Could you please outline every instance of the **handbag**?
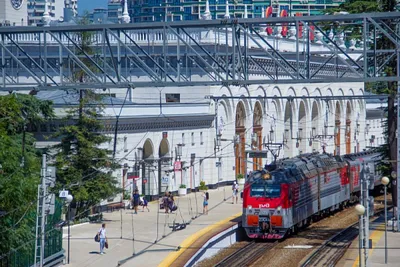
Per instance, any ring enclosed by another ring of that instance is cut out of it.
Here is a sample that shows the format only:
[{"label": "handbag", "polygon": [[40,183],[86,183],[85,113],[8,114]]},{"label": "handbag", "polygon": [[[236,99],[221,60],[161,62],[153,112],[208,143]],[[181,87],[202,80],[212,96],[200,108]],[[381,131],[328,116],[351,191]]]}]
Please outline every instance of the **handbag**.
[{"label": "handbag", "polygon": [[105,244],[105,248],[108,249],[108,242],[106,240]]},{"label": "handbag", "polygon": [[96,234],[94,238],[95,242],[100,242],[100,239],[99,234]]}]

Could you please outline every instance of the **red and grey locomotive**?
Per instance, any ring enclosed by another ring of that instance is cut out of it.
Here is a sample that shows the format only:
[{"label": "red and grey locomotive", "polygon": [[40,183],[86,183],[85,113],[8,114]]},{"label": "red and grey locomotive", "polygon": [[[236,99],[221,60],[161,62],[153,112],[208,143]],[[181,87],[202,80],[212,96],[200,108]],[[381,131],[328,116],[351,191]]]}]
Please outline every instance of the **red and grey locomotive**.
[{"label": "red and grey locomotive", "polygon": [[360,172],[363,161],[367,162],[372,186],[380,183],[380,176],[376,168],[376,162],[382,158],[378,152],[370,151],[342,156],[334,156],[330,154],[320,154],[316,153],[300,155],[294,158],[279,160],[275,166],[267,165],[264,170],[252,172],[246,180],[243,192],[243,205],[242,226],[245,230],[248,237],[264,239],[281,239],[287,234],[297,231],[297,229],[309,224],[313,216],[321,216],[326,213],[336,210],[347,204],[357,200],[360,192]]}]

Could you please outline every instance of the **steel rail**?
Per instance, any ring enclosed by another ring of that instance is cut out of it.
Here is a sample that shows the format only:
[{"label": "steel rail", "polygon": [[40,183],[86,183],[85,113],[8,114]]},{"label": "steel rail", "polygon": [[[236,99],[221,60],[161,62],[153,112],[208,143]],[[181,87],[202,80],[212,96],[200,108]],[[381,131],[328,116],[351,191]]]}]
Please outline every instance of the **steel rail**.
[{"label": "steel rail", "polygon": [[266,250],[272,249],[278,242],[270,243],[256,243],[253,239],[250,243],[231,254],[215,265],[215,267],[224,267],[222,266],[237,267],[248,266],[256,261],[264,254]]},{"label": "steel rail", "polygon": [[[332,255],[334,256],[327,259],[327,264],[321,264],[324,266],[335,266],[337,262],[341,259],[346,252],[348,248],[354,240],[359,234],[358,229],[359,221],[346,228],[340,232],[331,237],[327,240],[317,249],[304,261],[302,262],[301,267],[318,266],[321,260],[325,259],[333,254],[326,253],[327,251],[337,249],[338,251]],[[378,214],[383,213],[384,209],[383,209],[375,213]],[[347,241],[347,242],[343,240],[347,237],[351,237]],[[344,243],[341,245],[336,245],[333,243]],[[375,221],[377,218],[373,219],[370,219],[370,221]],[[387,207],[387,210],[391,209],[393,207]]]}]

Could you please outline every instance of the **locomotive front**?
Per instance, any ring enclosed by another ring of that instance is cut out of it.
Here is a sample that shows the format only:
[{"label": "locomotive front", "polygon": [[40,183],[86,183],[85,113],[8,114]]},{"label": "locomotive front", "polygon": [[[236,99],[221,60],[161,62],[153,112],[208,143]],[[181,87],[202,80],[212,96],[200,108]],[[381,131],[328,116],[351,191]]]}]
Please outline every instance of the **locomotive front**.
[{"label": "locomotive front", "polygon": [[247,180],[243,192],[243,205],[242,226],[245,230],[247,235],[250,238],[267,239],[280,239],[284,237],[288,229],[291,225],[292,217],[289,198],[289,188],[287,183],[285,183],[285,177],[284,173],[277,171],[269,172],[265,170],[260,171],[254,171]]}]

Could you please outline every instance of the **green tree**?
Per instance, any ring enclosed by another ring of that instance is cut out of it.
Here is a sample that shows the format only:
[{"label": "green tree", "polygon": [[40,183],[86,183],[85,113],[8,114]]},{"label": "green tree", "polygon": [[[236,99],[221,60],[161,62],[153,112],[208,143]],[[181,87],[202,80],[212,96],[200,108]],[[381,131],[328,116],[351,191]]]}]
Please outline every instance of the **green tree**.
[{"label": "green tree", "polygon": [[[4,96],[0,96],[0,202],[0,223],[1,227],[0,232],[0,256],[26,243],[27,240],[33,240],[35,233],[34,229],[37,194],[37,186],[40,180],[40,172],[41,156],[34,146],[35,141],[31,133],[24,134],[25,129],[25,125],[41,123],[48,119],[53,117],[53,112],[50,101],[41,101],[30,95],[11,94]],[[26,246],[21,249],[29,250],[29,246]],[[23,165],[21,159],[24,158]]]},{"label": "green tree", "polygon": [[[55,146],[57,152],[55,159],[57,170],[57,181],[56,190],[64,188],[68,188],[74,197],[72,205],[76,207],[78,214],[89,212],[89,208],[97,204],[102,200],[109,198],[120,192],[117,186],[116,178],[111,173],[118,168],[111,155],[111,151],[99,147],[106,143],[110,142],[110,138],[102,134],[103,125],[101,120],[104,109],[104,107],[101,95],[96,94],[95,90],[88,88],[87,89],[78,91],[79,95],[79,103],[77,107],[70,109],[65,119],[67,126],[61,128],[55,137],[61,138],[61,143]],[[92,42],[93,33],[86,31],[76,33],[79,47],[77,54],[81,56],[82,61],[88,69],[95,73],[96,69],[93,63],[93,55],[97,52]],[[73,65],[71,70],[73,81],[84,84],[90,78],[83,69],[78,69]],[[84,17],[77,23],[83,25],[89,24],[88,16],[82,16]]]},{"label": "green tree", "polygon": [[61,143],[55,146],[57,153],[55,157],[55,162],[57,169],[57,177],[56,190],[68,188],[74,197],[74,204],[78,213],[88,211],[88,208],[99,203],[101,200],[109,198],[119,192],[116,179],[111,173],[119,167],[111,158],[111,151],[100,147],[102,145],[109,142],[110,138],[101,133],[103,126],[101,119],[103,111],[102,98],[91,91],[87,90],[79,102],[79,106],[71,109],[65,119],[67,123],[71,124],[61,128],[55,137],[61,138]]},{"label": "green tree", "polygon": [[[370,83],[365,85],[366,88],[370,88],[374,93],[381,94],[389,94],[387,105],[387,121],[385,124],[387,139],[387,145],[382,146],[381,150],[384,156],[390,160],[390,164],[381,167],[389,177],[391,171],[397,171],[397,140],[396,136],[397,122],[397,114],[395,104],[397,89],[397,82],[380,82],[378,83]],[[382,0],[378,1],[374,0],[366,0],[362,1],[356,0],[351,0],[342,4],[337,8],[328,10],[328,13],[333,13],[339,11],[346,11],[350,13],[379,12],[392,12],[396,10],[396,0]],[[397,46],[384,35],[380,34],[377,39],[377,49],[395,49]],[[394,76],[397,71],[397,57],[395,57],[388,62],[385,69],[385,73],[389,76]],[[389,26],[396,33],[396,25],[400,22],[396,21],[390,21]],[[378,63],[382,64],[387,58],[383,55],[378,55],[377,58]],[[397,191],[395,186],[392,191],[394,199],[397,199]],[[362,30],[353,27],[352,32],[359,32]],[[397,206],[396,200],[394,203]]]}]

